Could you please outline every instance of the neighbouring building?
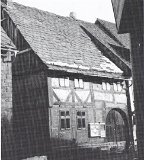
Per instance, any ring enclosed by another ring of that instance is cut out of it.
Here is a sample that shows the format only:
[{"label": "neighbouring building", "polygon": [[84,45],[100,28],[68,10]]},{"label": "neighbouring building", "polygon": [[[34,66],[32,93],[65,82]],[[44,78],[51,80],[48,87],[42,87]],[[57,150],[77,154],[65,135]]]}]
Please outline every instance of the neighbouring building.
[{"label": "neighbouring building", "polygon": [[129,34],[117,35],[115,24],[98,19],[95,23],[90,23],[78,20],[74,17],[62,17],[48,12],[25,6],[15,3],[9,2],[8,4],[2,3],[2,27],[15,46],[18,52],[12,64],[12,99],[13,103],[12,107],[13,111],[12,113],[13,119],[12,124],[16,148],[16,153],[20,159],[37,155],[42,155],[56,153],[57,150],[66,149],[73,146],[78,147],[99,147],[109,149],[112,147],[117,147],[122,150],[129,145],[131,136],[130,128],[131,124],[129,112],[130,108],[130,99],[128,85],[131,75],[130,55],[129,50]]},{"label": "neighbouring building", "polygon": [[119,34],[128,33],[130,34],[131,46],[131,53],[132,75],[133,82],[134,98],[135,113],[133,117],[136,121],[135,120],[136,124],[137,131],[136,129],[137,139],[138,157],[140,160],[144,159],[144,137],[143,139],[144,131],[144,125],[143,127],[144,119],[143,107],[144,87],[144,64],[143,66],[144,58],[144,53],[143,40],[144,36],[143,27],[143,11],[144,5],[143,0],[136,0],[132,3],[128,0],[122,0],[120,1],[116,0],[112,0],[113,9],[117,28],[117,31]]},{"label": "neighbouring building", "polygon": [[1,155],[2,153],[2,158],[8,159],[8,157],[13,157],[13,152],[14,140],[13,135],[12,118],[12,62],[14,61],[16,52],[16,48],[12,41],[10,39],[5,32],[1,26],[1,144],[2,150]]}]

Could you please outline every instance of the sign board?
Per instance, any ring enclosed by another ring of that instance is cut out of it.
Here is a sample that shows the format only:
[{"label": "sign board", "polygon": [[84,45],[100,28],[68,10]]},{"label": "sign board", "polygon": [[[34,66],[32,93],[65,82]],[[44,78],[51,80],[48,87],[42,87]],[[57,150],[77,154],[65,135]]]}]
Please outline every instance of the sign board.
[{"label": "sign board", "polygon": [[106,136],[105,131],[105,123],[89,123],[89,129],[90,137],[105,137]]},{"label": "sign board", "polygon": [[47,160],[47,156],[37,156],[33,157],[24,159],[22,160]]}]

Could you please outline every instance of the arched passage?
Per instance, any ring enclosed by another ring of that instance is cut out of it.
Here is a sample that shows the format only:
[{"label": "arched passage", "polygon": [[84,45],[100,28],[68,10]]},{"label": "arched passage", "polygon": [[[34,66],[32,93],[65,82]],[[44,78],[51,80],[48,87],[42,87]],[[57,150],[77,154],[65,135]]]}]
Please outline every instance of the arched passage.
[{"label": "arched passage", "polygon": [[107,141],[109,142],[113,142],[117,143],[121,141],[125,141],[126,143],[125,147],[128,148],[129,144],[129,130],[127,117],[124,111],[120,110],[122,109],[115,108],[115,109],[110,110],[108,114],[107,113],[106,124],[106,133]]}]

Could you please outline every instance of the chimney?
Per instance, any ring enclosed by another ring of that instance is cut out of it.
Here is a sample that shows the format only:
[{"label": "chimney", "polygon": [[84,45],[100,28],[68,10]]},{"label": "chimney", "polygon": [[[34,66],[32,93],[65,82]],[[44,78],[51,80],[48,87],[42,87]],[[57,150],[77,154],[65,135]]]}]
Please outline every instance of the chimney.
[{"label": "chimney", "polygon": [[76,13],[74,12],[70,12],[69,17],[70,17],[74,19],[76,19]]}]

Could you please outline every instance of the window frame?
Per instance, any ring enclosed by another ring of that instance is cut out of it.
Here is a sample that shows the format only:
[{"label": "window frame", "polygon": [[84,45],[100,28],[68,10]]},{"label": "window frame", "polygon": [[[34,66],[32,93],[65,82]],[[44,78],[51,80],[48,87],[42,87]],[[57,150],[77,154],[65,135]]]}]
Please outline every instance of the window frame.
[{"label": "window frame", "polygon": [[[77,126],[77,130],[87,129],[86,128],[86,111],[77,110],[76,112],[76,116],[77,120],[76,118]],[[79,128],[79,124],[78,120],[80,120],[80,126]],[[80,112],[80,115],[78,115],[78,112]],[[84,122],[83,124],[83,120],[84,118]],[[81,114],[85,113],[84,114],[84,115]]]},{"label": "window frame", "polygon": [[110,82],[102,81],[102,90],[107,91],[111,91],[111,83]]},{"label": "window frame", "polygon": [[123,87],[120,82],[114,82],[113,84],[113,88],[114,92],[122,92],[123,91]]},{"label": "window frame", "polygon": [[[75,89],[84,89],[84,82],[82,78],[74,78],[74,87]],[[82,83],[82,86],[81,86],[81,83]],[[76,81],[78,81],[76,82]],[[76,84],[77,83],[77,85]],[[77,86],[78,85],[78,86]]]},{"label": "window frame", "polygon": [[[69,88],[70,86],[70,82],[69,77],[52,77],[52,87],[57,88],[61,88],[59,87],[65,88]],[[56,84],[56,83],[53,82],[56,81],[57,79],[57,84],[57,85],[53,85],[55,84]],[[62,83],[64,83],[63,86],[61,82],[63,79],[64,82]],[[67,81],[69,82],[66,82]],[[68,84],[67,85],[67,83],[68,83]]]},{"label": "window frame", "polygon": [[[59,116],[60,115],[60,129],[61,131],[66,130],[70,130],[71,128],[71,122],[70,111],[68,110],[60,110],[59,114],[60,112]],[[62,127],[62,120],[64,120],[64,127]],[[69,120],[69,124],[67,124],[67,120]],[[64,112],[64,115],[63,115],[60,113]],[[68,111],[68,116],[67,114]],[[69,127],[68,128],[68,126],[69,126]]]}]

